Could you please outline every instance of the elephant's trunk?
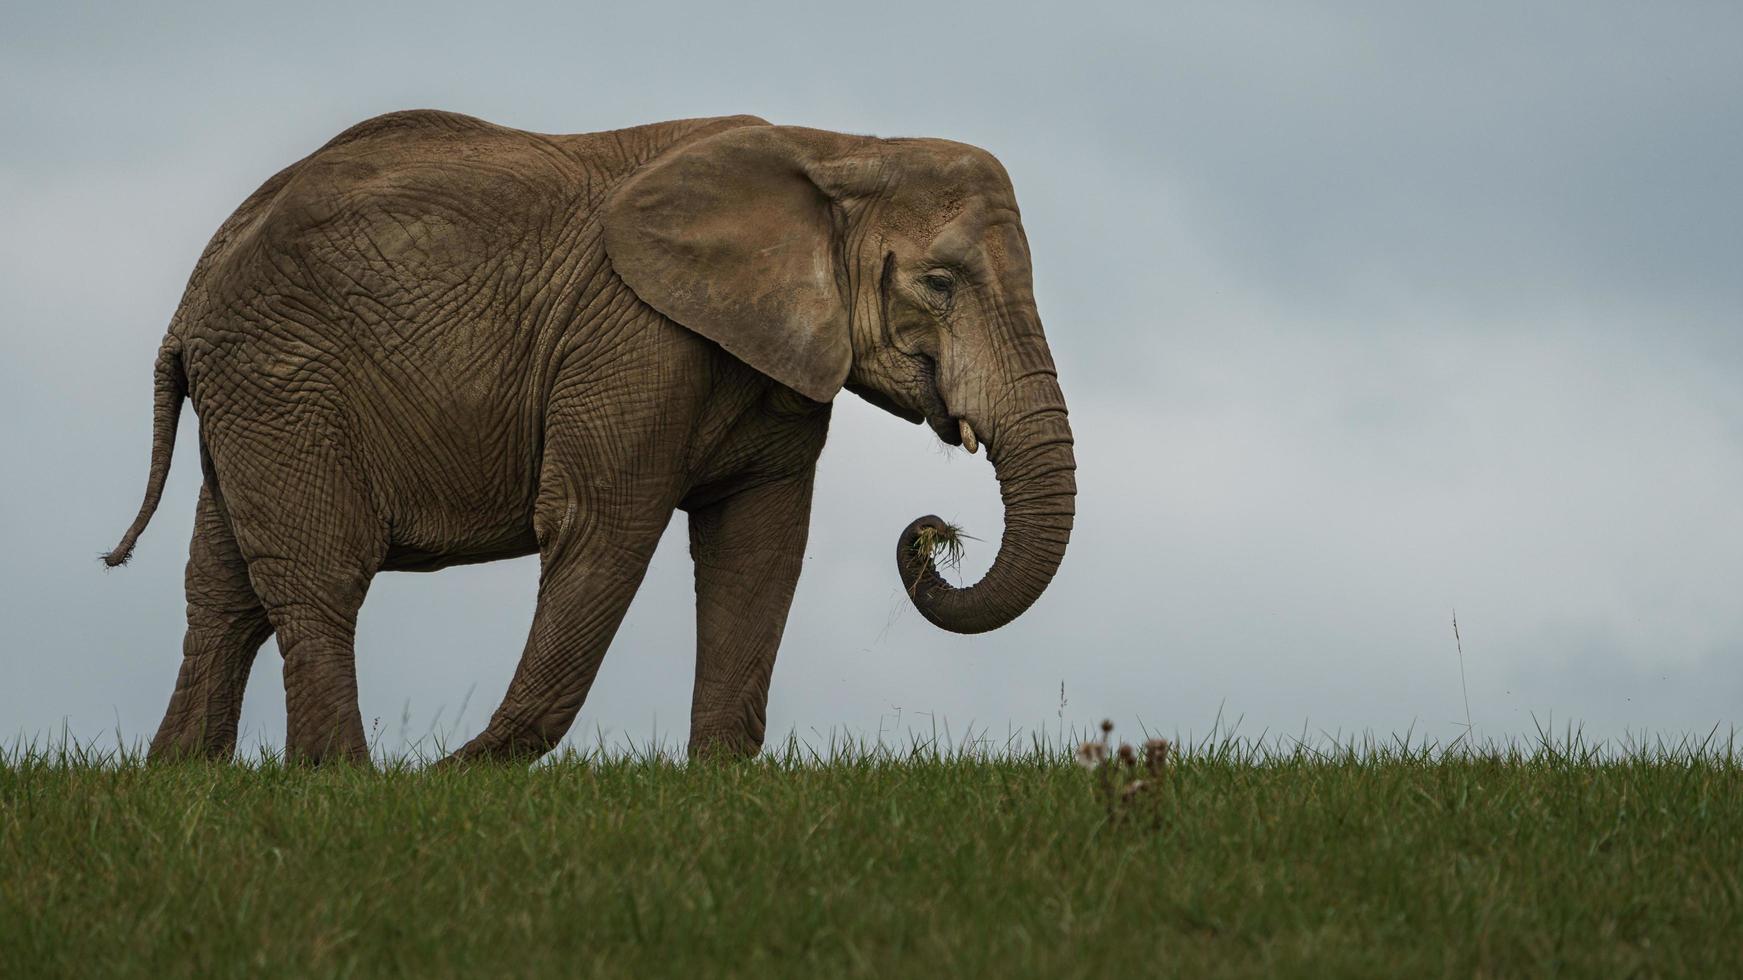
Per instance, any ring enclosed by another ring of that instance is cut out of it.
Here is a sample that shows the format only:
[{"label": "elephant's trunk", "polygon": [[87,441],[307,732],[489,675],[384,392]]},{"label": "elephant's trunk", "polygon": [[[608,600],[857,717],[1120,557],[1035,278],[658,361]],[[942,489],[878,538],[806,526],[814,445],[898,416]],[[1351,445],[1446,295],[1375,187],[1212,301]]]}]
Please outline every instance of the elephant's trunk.
[{"label": "elephant's trunk", "polygon": [[1056,572],[1068,544],[1075,513],[1075,466],[1072,435],[1063,399],[1051,372],[1030,378],[1029,394],[1006,403],[1019,406],[984,432],[1005,508],[1005,525],[998,555],[985,576],[973,586],[957,589],[939,577],[923,529],[944,527],[940,518],[929,516],[916,520],[901,533],[896,558],[904,586],[918,611],[933,624],[956,633],[979,633],[999,628],[1017,617],[1038,599]]}]

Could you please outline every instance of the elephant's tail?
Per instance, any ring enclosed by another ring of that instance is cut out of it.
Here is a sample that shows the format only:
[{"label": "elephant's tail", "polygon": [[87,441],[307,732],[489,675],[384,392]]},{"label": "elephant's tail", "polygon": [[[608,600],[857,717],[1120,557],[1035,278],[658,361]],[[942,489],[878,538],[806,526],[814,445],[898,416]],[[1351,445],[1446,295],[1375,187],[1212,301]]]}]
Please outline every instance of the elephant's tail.
[{"label": "elephant's tail", "polygon": [[159,351],[155,367],[153,437],[148,481],[144,500],[137,516],[115,549],[102,557],[107,567],[116,567],[127,562],[139,537],[147,525],[159,503],[170,468],[182,401],[187,393],[187,379],[183,368],[181,341],[171,334],[166,337]]}]

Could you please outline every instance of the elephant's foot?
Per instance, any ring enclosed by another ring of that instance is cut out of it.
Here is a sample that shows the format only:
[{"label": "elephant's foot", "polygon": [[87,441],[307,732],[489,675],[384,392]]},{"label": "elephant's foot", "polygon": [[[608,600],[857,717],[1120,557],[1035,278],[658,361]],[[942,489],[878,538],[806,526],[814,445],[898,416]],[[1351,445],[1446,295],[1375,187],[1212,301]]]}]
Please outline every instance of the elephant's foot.
[{"label": "elephant's foot", "polygon": [[722,718],[693,718],[688,748],[689,758],[694,761],[730,761],[752,758],[760,753],[765,738],[760,701],[752,701],[744,706],[743,710]]},{"label": "elephant's foot", "polygon": [[304,733],[288,735],[285,756],[286,762],[294,765],[319,766],[338,764],[372,769],[373,763],[359,723],[355,730],[343,730],[323,736],[315,736]]},{"label": "elephant's foot", "polygon": [[568,718],[552,718],[541,724],[505,720],[501,710],[486,729],[463,746],[438,762],[438,768],[446,769],[474,765],[528,765],[552,751],[568,728]]},{"label": "elephant's foot", "polygon": [[334,714],[298,717],[294,711],[287,733],[285,759],[287,763],[301,765],[341,764],[367,768],[373,766],[354,696],[348,713],[341,708]]},{"label": "elephant's foot", "polygon": [[150,764],[156,765],[195,761],[225,762],[233,756],[235,744],[235,732],[212,732],[200,727],[168,728],[166,719],[166,726],[160,728],[150,744],[147,757]]},{"label": "elephant's foot", "polygon": [[692,762],[707,763],[730,763],[754,758],[761,750],[760,740],[752,740],[746,733],[729,733],[697,734],[693,733],[688,746],[688,756]]}]

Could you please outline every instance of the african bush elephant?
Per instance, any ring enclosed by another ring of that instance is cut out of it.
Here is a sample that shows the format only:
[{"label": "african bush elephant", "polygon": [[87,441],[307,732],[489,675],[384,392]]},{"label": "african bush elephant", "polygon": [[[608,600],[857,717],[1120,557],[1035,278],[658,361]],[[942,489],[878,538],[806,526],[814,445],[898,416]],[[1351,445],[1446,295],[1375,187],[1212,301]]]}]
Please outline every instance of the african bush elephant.
[{"label": "african bush elephant", "polygon": [[161,497],[184,396],[195,406],[204,479],[187,571],[188,621],[181,671],[151,757],[231,755],[245,682],[258,648],[274,632],[284,658],[290,758],[367,760],[352,651],[356,618],[372,575],[540,554],[538,609],[512,684],[484,731],[455,753],[458,759],[527,759],[549,750],[572,724],[674,509],[688,513],[699,623],[690,751],[756,752],[764,736],[768,683],[803,558],[814,475],[835,394],[843,387],[955,444],[985,445],[1001,486],[1007,524],[995,563],[979,584],[958,590],[937,575],[918,520],[899,539],[898,564],[915,606],[933,624],[965,634],[998,628],[1026,610],[1048,585],[1065,552],[1074,517],[1075,464],[1068,416],[1032,296],[1030,258],[1008,176],[985,150],[943,140],[870,138],[770,124],[752,116],[686,120],[584,135],[537,135],[446,112],[413,110],[364,121],[265,182],[220,228],[198,261],[155,362],[155,421],[148,486],[139,515],[106,562],[124,563]]}]

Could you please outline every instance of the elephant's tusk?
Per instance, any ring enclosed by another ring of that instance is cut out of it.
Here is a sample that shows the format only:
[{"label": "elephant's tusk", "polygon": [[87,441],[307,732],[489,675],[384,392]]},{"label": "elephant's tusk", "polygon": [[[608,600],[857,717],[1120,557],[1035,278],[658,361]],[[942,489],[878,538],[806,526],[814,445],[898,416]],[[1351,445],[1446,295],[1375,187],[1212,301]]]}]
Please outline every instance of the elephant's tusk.
[{"label": "elephant's tusk", "polygon": [[959,419],[960,432],[962,445],[970,454],[974,454],[978,451],[979,445],[974,432],[966,419]]}]

